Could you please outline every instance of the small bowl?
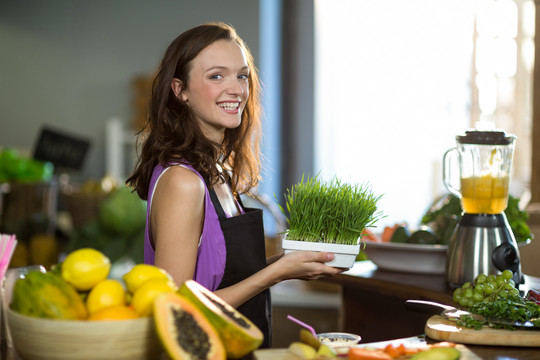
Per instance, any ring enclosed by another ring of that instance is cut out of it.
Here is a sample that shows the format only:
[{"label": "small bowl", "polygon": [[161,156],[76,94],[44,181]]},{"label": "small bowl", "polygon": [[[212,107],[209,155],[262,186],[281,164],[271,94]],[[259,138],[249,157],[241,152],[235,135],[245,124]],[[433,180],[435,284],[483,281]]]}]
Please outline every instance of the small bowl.
[{"label": "small bowl", "polygon": [[361,339],[361,336],[349,333],[335,332],[331,332],[329,333],[325,333],[317,334],[318,340],[323,344],[327,345],[335,350],[338,355],[348,354],[349,348],[358,344]]}]

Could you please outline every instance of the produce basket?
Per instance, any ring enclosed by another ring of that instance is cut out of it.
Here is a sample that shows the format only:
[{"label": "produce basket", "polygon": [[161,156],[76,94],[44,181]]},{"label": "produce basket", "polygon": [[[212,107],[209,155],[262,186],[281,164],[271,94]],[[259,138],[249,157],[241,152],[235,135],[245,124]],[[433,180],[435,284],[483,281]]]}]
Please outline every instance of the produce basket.
[{"label": "produce basket", "polygon": [[31,235],[24,232],[35,230],[38,232],[52,232],[56,223],[58,192],[58,184],[55,182],[42,182],[40,183],[4,183],[0,184],[0,228],[3,232],[17,234],[18,238],[23,240]]},{"label": "produce basket", "polygon": [[75,229],[78,229],[95,219],[99,214],[99,208],[104,199],[106,199],[109,193],[91,193],[82,191],[70,192],[62,191],[62,197],[72,221],[72,224]]},{"label": "produce basket", "polygon": [[48,182],[26,183],[0,183],[0,232],[4,233],[15,234],[18,239],[18,243],[10,263],[11,268],[31,264],[42,264],[46,265],[57,260],[58,252],[58,246],[55,234],[57,220],[58,184],[55,180]]}]

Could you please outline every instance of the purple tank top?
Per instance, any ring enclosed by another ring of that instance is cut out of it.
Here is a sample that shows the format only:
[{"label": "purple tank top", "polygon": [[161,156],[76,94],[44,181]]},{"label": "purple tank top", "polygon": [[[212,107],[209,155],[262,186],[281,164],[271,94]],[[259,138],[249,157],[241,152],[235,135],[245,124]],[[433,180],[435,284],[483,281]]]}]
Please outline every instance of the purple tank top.
[{"label": "purple tank top", "polygon": [[[220,224],[218,216],[209,194],[208,188],[205,185],[205,214],[203,228],[198,248],[196,265],[193,279],[210,290],[215,292],[222,280],[225,268],[226,258],[226,249],[224,236]],[[149,188],[147,206],[146,226],[144,248],[144,260],[146,264],[154,264],[155,256],[154,242],[149,227],[150,212],[153,193],[159,178],[166,168],[161,165],[157,165],[154,169]],[[171,166],[182,166],[194,172],[204,181],[203,177],[192,167],[186,164]]]}]

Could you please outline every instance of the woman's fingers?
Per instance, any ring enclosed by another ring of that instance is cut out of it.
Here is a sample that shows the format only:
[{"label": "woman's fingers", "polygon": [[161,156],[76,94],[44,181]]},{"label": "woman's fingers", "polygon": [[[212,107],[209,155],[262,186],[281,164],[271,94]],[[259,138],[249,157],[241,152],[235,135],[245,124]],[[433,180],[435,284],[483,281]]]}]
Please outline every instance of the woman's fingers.
[{"label": "woman's fingers", "polygon": [[302,251],[298,252],[293,252],[286,255],[281,259],[286,265],[287,278],[293,278],[310,280],[317,279],[324,276],[328,276],[338,274],[346,270],[346,269],[332,267],[324,264],[334,259],[334,254],[326,252]]}]

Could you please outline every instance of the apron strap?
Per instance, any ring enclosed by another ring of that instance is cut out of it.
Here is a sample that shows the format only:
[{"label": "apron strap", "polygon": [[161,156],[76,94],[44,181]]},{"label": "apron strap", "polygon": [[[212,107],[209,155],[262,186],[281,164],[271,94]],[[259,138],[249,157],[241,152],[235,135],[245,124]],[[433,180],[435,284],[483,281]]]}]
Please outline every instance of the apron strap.
[{"label": "apron strap", "polygon": [[[214,189],[210,184],[209,179],[205,176],[204,175],[204,180],[207,188],[209,192],[210,197],[214,206],[219,219],[223,220],[228,218],[223,209],[220,202]],[[245,207],[240,197],[241,196],[238,196],[234,195],[234,199],[238,202],[242,209],[245,209]]]},{"label": "apron strap", "polygon": [[210,183],[207,176],[203,176],[210,196],[213,204],[214,206],[219,219],[221,220],[223,219],[227,219],[227,217],[223,209],[215,191],[213,187]]}]

